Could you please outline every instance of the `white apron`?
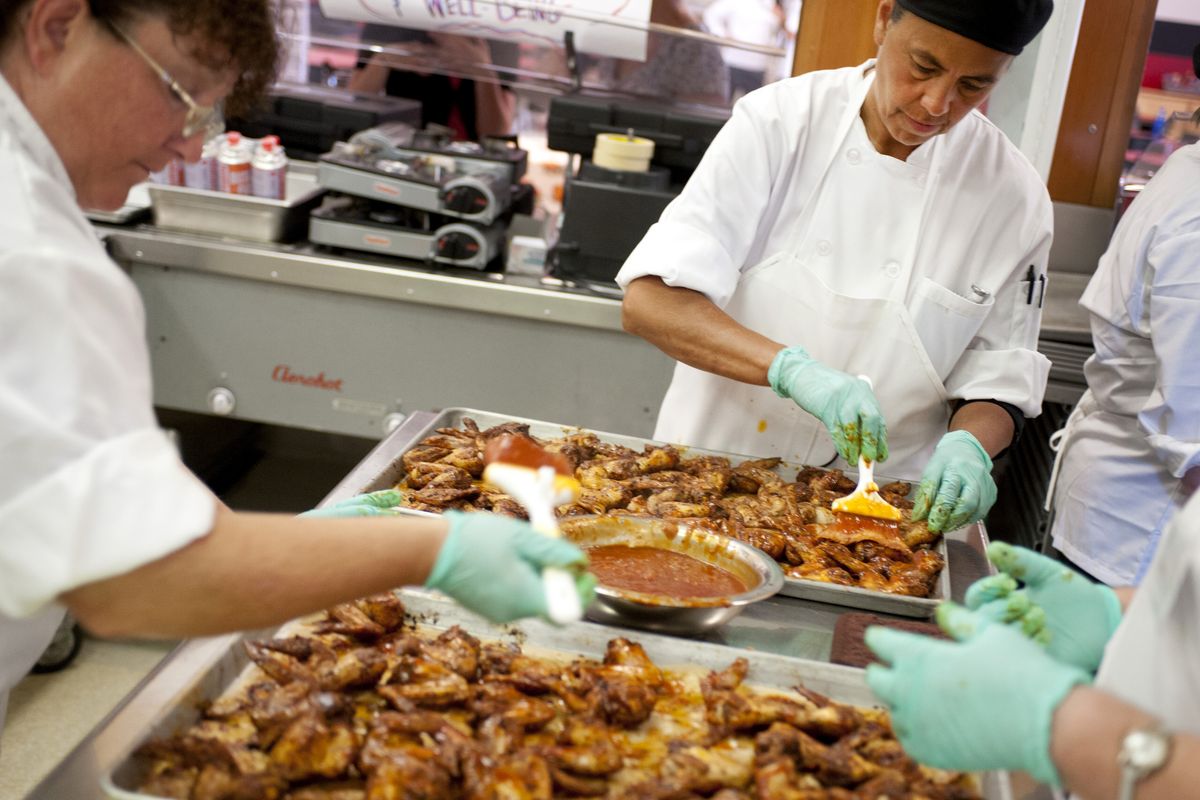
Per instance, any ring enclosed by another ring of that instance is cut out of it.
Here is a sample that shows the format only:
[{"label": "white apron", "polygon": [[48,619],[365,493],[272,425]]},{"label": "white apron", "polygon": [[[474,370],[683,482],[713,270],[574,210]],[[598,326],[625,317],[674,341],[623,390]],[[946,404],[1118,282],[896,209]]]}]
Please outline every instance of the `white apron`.
[{"label": "white apron", "polygon": [[1122,407],[1122,394],[1109,391],[1103,404],[1089,388],[1073,410],[1064,428],[1050,440],[1057,451],[1045,507],[1053,516],[1048,534],[1054,547],[1095,578],[1113,586],[1137,586],[1143,581],[1158,546],[1163,529],[1185,502],[1182,481],[1172,475],[1159,461],[1139,425],[1136,409]]},{"label": "white apron", "polygon": [[[931,170],[896,226],[877,225],[871,233],[903,256],[885,264],[890,285],[869,279],[871,267],[857,262],[849,268],[862,271],[864,290],[859,297],[837,292],[821,277],[820,267],[837,268],[819,262],[834,249],[826,237],[838,234],[849,237],[839,201],[879,189],[856,159],[845,160],[842,147],[856,121],[872,81],[868,78],[858,87],[836,128],[838,144],[804,206],[805,218],[797,221],[789,247],[745,271],[725,312],[744,326],[788,345],[802,345],[816,360],[852,375],[870,375],[887,424],[890,456],[881,472],[892,477],[913,478],[919,476],[949,421],[948,396],[904,302],[920,238],[921,223],[932,198],[940,151],[935,139]],[[748,455],[779,456],[798,463],[847,466],[838,456],[825,425],[788,399],[777,397],[771,389],[731,380],[679,363],[662,405],[655,430],[655,439]],[[924,301],[942,304],[940,296],[920,290]]]}]

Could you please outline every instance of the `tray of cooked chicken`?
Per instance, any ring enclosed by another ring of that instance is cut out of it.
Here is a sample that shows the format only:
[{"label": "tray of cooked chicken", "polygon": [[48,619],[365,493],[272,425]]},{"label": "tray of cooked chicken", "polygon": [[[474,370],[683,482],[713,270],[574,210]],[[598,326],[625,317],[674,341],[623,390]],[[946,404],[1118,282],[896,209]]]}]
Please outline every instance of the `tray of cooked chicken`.
[{"label": "tray of cooked chicken", "polygon": [[911,483],[879,478],[881,495],[905,513],[898,523],[832,512],[831,502],[855,489],[854,476],[838,471],[694,448],[658,444],[644,439],[464,408],[443,409],[412,441],[358,491],[370,491],[396,486],[404,491],[406,507],[416,511],[483,510],[523,517],[525,512],[511,497],[482,485],[483,448],[490,437],[514,431],[530,434],[549,450],[562,453],[574,467],[584,490],[576,503],[558,508],[560,518],[580,514],[634,515],[678,519],[756,546],[778,560],[786,576],[783,595],[912,617],[931,617],[938,602],[951,596],[944,537],[909,519]]},{"label": "tray of cooked chicken", "polygon": [[785,800],[903,797],[1009,800],[1011,793],[1005,773],[968,774],[928,768],[909,759],[892,733],[887,712],[875,707],[861,670],[762,653],[748,661],[728,647],[647,634],[627,640],[620,630],[593,625],[557,627],[530,620],[519,627],[494,626],[442,598],[417,590],[358,600],[274,631],[235,636],[147,726],[143,736],[103,782],[107,795],[118,800],[252,798],[291,800],[373,800],[387,798],[695,798]]}]

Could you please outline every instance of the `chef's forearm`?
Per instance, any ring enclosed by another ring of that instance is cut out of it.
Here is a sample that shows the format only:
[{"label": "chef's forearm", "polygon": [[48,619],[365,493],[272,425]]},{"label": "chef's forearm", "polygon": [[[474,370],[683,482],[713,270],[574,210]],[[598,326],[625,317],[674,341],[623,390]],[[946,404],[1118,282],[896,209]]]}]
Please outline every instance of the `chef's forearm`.
[{"label": "chef's forearm", "polygon": [[674,358],[698,369],[754,385],[767,385],[767,372],[774,357],[784,345],[746,328],[716,306],[704,295],[689,289],[667,286],[658,276],[636,278],[627,288],[622,306],[622,320],[625,330],[646,339]]},{"label": "chef's forearm", "polygon": [[993,457],[1011,445],[1015,432],[1015,428],[1012,417],[1003,407],[990,402],[974,402],[961,406],[950,419],[949,430],[965,430],[975,436],[989,454]]},{"label": "chef's forearm", "polygon": [[166,557],[127,573],[79,587],[59,598],[92,632],[108,636],[160,637],[181,638],[269,626],[358,597],[425,581],[444,539],[447,524],[443,520],[406,518],[306,519],[277,514],[248,514],[219,509],[212,532]]},{"label": "chef's forearm", "polygon": [[[1152,716],[1094,687],[1076,687],[1054,712],[1051,734],[1051,755],[1065,787],[1079,796],[1093,800],[1111,800],[1117,797],[1119,774],[1117,759],[1121,741],[1129,730],[1154,722]],[[1140,800],[1165,800],[1192,796],[1200,778],[1200,738],[1176,733],[1171,756],[1165,766],[1138,784],[1136,797]]]}]

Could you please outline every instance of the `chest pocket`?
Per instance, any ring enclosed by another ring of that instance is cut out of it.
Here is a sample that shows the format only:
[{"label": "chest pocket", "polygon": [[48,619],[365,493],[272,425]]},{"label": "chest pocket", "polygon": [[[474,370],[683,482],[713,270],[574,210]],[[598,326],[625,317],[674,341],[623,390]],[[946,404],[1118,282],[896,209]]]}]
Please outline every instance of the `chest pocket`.
[{"label": "chest pocket", "polygon": [[926,277],[921,277],[915,289],[911,310],[914,327],[939,378],[944,381],[978,331],[996,301],[990,296],[983,302],[973,302]]}]

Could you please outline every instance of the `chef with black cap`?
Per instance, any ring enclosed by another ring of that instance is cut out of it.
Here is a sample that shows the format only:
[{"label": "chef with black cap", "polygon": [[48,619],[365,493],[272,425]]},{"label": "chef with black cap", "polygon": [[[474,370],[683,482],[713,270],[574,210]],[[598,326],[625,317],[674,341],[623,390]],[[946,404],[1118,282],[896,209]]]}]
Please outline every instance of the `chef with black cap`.
[{"label": "chef with black cap", "polygon": [[624,327],[652,342],[679,361],[659,415],[655,438],[709,448],[816,464],[855,465],[860,456],[887,461],[886,473],[900,477],[922,475],[914,515],[942,531],[982,518],[996,498],[991,459],[1014,441],[1025,418],[1039,414],[1050,362],[1036,350],[1053,220],[1044,181],[1011,142],[976,109],[1051,15],[1052,0],[880,0],[874,23],[878,57],[854,68],[812,72],[767,86],[742,98],[684,190],[634,250],[617,278],[625,290]]}]

